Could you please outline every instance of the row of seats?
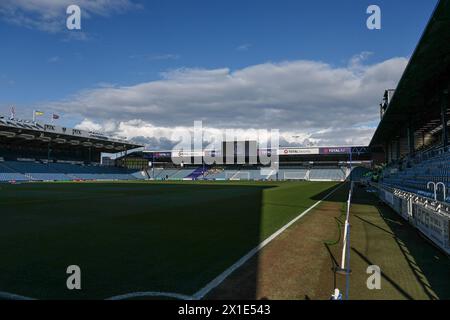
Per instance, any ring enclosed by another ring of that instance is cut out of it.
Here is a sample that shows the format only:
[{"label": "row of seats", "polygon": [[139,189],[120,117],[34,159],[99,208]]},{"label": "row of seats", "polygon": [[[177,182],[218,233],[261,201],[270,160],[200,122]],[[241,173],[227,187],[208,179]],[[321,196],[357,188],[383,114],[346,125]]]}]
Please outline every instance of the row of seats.
[{"label": "row of seats", "polygon": [[209,169],[204,172],[202,168],[170,168],[166,169],[162,168],[156,168],[147,170],[147,172],[136,172],[136,170],[128,170],[116,167],[100,166],[89,166],[66,163],[47,163],[28,161],[0,161],[0,181],[61,181],[84,180],[141,180],[150,178],[157,180],[173,180],[194,179],[217,180],[327,180],[340,181],[345,180],[346,176],[344,169],[320,169],[282,168],[277,171],[269,168],[221,169],[217,168]]},{"label": "row of seats", "polygon": [[309,175],[309,179],[312,180],[323,180],[340,181],[345,180],[346,176],[346,172],[342,169],[311,169]]},{"label": "row of seats", "polygon": [[99,166],[88,166],[65,163],[45,163],[29,161],[2,161],[0,164],[0,181],[61,181],[84,180],[134,180],[147,178],[142,173],[115,167]]},{"label": "row of seats", "polygon": [[332,169],[317,169],[287,168],[282,168],[277,171],[269,168],[265,168],[261,169],[257,168],[233,169],[227,169],[213,168],[205,170],[204,174],[198,174],[193,177],[193,172],[200,172],[199,168],[193,169],[179,169],[171,168],[167,169],[161,168],[154,168],[147,171],[149,177],[156,180],[180,180],[192,178],[193,179],[216,180],[316,180],[339,181],[343,181],[348,177],[345,169],[338,168]]},{"label": "row of seats", "polygon": [[[434,197],[434,185],[429,182],[437,183],[441,182],[445,185],[446,189],[450,188],[450,153],[447,152],[417,163],[409,163],[409,165],[404,167],[396,168],[387,167],[383,172],[381,182],[387,185],[429,197]],[[439,200],[444,200],[443,189],[440,185],[439,193]],[[450,201],[450,197],[445,196],[445,201]]]}]

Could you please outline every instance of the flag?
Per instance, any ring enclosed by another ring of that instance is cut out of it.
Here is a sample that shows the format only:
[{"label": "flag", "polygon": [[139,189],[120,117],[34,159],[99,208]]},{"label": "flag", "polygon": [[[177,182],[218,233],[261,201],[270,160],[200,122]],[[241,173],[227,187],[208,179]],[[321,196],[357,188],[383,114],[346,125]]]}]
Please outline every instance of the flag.
[{"label": "flag", "polygon": [[13,106],[11,107],[10,120],[14,120],[15,118],[15,107]]},{"label": "flag", "polygon": [[35,110],[33,112],[33,122],[37,121],[36,120],[36,116],[40,116],[44,115],[44,112],[39,111]]},{"label": "flag", "polygon": [[59,119],[60,117],[60,116],[56,114],[52,114],[52,119],[55,120]]}]

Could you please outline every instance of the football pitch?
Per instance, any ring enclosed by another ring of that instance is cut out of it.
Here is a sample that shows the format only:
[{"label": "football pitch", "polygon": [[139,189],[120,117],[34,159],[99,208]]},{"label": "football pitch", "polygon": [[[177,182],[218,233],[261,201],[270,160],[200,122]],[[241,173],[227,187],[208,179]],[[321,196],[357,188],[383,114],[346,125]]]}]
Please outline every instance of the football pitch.
[{"label": "football pitch", "polygon": [[[268,237],[337,188],[338,184],[330,182],[199,182],[37,183],[10,185],[0,185],[0,291],[5,299],[7,293],[39,299],[105,299],[130,293],[143,292],[163,292],[191,296],[213,280]],[[81,268],[82,290],[68,290],[66,286],[67,275],[66,270],[69,265],[77,265]]]}]

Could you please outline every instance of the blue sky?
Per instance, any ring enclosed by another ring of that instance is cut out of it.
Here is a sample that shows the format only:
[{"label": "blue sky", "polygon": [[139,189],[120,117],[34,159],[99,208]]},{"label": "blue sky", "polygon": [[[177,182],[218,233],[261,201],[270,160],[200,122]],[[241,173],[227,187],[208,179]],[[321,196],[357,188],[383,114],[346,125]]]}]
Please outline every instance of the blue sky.
[{"label": "blue sky", "polygon": [[[326,64],[332,71],[348,67],[352,58],[362,56],[357,62],[363,65],[363,71],[352,70],[357,75],[371,67],[397,57],[409,59],[437,2],[433,0],[409,1],[404,0],[384,1],[346,0],[342,1],[320,0],[313,1],[285,0],[188,0],[180,1],[168,0],[150,1],[110,0],[110,5],[84,9],[84,1],[69,1],[79,3],[82,11],[82,32],[65,30],[65,7],[53,5],[47,0],[32,0],[33,7],[22,1],[4,0],[0,6],[0,113],[9,114],[9,105],[15,105],[18,113],[24,117],[36,106],[63,113],[61,122],[72,126],[87,118],[105,128],[104,121],[119,121],[141,120],[151,125],[162,126],[179,125],[175,119],[155,124],[156,113],[146,119],[143,112],[121,112],[119,106],[109,118],[105,113],[78,111],[76,103],[66,104],[64,109],[58,102],[74,98],[80,103],[87,102],[81,96],[87,91],[105,88],[123,88],[170,79],[177,70],[216,70],[226,68],[230,73],[269,63],[279,64],[284,62],[307,61]],[[382,11],[382,29],[373,31],[366,29],[366,8],[371,4],[378,4]],[[316,125],[304,131],[305,135],[331,128],[325,125],[321,127]],[[366,122],[360,121],[361,126],[374,126],[377,118],[370,116]],[[213,127],[222,127],[215,115],[210,122]],[[300,113],[306,118],[314,103]],[[212,108],[202,113],[227,113]],[[51,10],[50,21],[41,17]],[[298,100],[299,110],[306,101]],[[392,81],[396,82],[399,75],[394,75]],[[234,121],[229,116],[223,121]],[[46,24],[52,27],[41,27]]]}]

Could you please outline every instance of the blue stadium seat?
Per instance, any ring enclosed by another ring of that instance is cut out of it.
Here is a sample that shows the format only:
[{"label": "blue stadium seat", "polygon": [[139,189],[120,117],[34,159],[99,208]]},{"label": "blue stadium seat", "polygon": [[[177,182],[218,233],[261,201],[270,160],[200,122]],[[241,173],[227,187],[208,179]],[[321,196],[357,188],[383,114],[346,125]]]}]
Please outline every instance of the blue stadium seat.
[{"label": "blue stadium seat", "polygon": [[146,179],[146,175],[134,170],[128,170],[123,168],[93,165],[89,165],[91,166],[66,163],[46,163],[30,161],[2,161],[0,164],[0,181],[60,181],[83,180],[131,180]]},{"label": "blue stadium seat", "polygon": [[[404,168],[400,167],[398,168],[388,167],[383,171],[381,180],[380,182],[386,185],[428,197],[433,198],[434,196],[434,190],[428,188],[428,182],[443,182],[448,190],[450,187],[450,153],[447,152],[417,163],[410,163],[409,166]],[[442,196],[442,189],[439,189],[438,196],[439,200],[444,200]],[[445,201],[449,201],[448,196]]]}]

